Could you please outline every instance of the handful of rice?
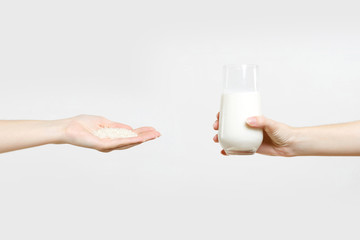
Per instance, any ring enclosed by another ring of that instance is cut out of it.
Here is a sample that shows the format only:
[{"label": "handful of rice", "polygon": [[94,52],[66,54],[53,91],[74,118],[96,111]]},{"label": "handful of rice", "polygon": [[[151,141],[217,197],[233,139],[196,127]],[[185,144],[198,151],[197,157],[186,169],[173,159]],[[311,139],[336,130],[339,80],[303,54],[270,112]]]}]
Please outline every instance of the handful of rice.
[{"label": "handful of rice", "polygon": [[94,135],[98,137],[103,139],[106,138],[114,139],[119,138],[126,138],[139,136],[137,134],[131,130],[123,128],[101,128],[93,132]]}]

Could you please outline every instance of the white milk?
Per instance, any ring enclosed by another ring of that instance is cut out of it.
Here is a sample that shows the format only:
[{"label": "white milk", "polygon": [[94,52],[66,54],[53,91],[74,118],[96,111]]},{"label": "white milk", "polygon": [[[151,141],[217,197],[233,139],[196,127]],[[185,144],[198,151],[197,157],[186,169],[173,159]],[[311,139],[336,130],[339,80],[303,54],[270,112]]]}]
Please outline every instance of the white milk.
[{"label": "white milk", "polygon": [[238,155],[251,154],[255,153],[258,148],[261,144],[263,139],[263,134],[262,129],[256,129],[248,127],[245,120],[249,117],[261,115],[260,96],[258,92],[226,92],[222,94],[219,127],[218,137],[221,145],[227,154]]}]

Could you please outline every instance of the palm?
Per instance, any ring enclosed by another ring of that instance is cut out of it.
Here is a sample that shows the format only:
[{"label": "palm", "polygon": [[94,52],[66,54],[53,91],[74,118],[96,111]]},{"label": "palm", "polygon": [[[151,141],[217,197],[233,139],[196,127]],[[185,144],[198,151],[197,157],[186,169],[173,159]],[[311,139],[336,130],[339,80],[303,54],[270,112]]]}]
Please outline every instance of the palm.
[{"label": "palm", "polygon": [[264,129],[263,134],[264,132],[264,136],[263,141],[257,152],[258,153],[266,155],[285,155],[285,153],[289,144],[288,143],[289,136],[287,136],[286,131],[281,131],[281,129],[277,129],[276,131],[269,129]]},{"label": "palm", "polygon": [[[85,115],[80,115],[69,120],[69,122],[65,130],[65,136],[66,142],[74,145],[83,147],[92,148],[96,149],[103,152],[108,152],[117,149],[126,149],[142,143],[146,141],[154,139],[160,136],[160,133],[151,127],[144,127],[133,129],[129,126],[121,123],[114,122],[102,117],[97,116]],[[139,135],[136,137],[113,139],[103,139],[99,138],[92,134],[92,132],[104,127],[115,128],[124,128],[132,130]]]}]

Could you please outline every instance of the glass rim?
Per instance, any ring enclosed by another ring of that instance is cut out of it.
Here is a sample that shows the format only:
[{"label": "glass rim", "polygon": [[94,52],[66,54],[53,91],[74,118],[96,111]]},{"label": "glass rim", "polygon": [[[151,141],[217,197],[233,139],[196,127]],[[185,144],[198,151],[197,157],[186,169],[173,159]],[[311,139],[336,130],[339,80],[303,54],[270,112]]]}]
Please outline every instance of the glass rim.
[{"label": "glass rim", "polygon": [[258,64],[226,64],[225,63],[224,68],[233,67],[237,68],[248,67],[254,67],[258,68]]},{"label": "glass rim", "polygon": [[223,85],[223,90],[229,89],[233,89],[233,90],[237,89],[237,91],[258,91],[258,76],[259,66],[256,64],[226,64],[223,68],[223,74],[224,78]]}]

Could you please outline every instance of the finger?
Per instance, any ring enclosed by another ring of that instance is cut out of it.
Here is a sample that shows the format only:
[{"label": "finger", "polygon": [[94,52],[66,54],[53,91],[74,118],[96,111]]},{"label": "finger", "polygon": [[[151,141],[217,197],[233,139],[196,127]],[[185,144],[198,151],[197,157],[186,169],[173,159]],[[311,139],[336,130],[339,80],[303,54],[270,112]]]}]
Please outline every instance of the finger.
[{"label": "finger", "polygon": [[142,138],[144,142],[147,141],[155,139],[160,136],[160,133],[156,131],[152,130],[148,131],[145,131],[140,133],[139,136],[140,137]]},{"label": "finger", "polygon": [[218,111],[217,116],[217,120],[219,120],[220,111],[219,113]]},{"label": "finger", "polygon": [[136,144],[132,144],[125,146],[115,149],[113,150],[123,150],[128,149],[141,144],[142,143],[138,143]]},{"label": "finger", "polygon": [[214,142],[217,143],[219,142],[218,138],[218,134],[216,134],[213,139]]},{"label": "finger", "polygon": [[116,122],[108,121],[106,125],[106,127],[113,128],[123,128],[131,130],[134,129],[131,126],[124,124]]},{"label": "finger", "polygon": [[100,119],[101,127],[114,128],[125,128],[131,130],[132,130],[132,127],[128,125],[121,123],[109,120],[109,119],[102,117],[100,117]]},{"label": "finger", "polygon": [[153,127],[142,127],[140,128],[134,130],[132,130],[136,133],[141,136],[146,133],[147,134],[149,134],[149,132],[153,132],[154,133],[156,137],[160,137],[161,136],[160,132],[156,131]]},{"label": "finger", "polygon": [[101,152],[106,152],[104,153],[110,152],[116,150],[123,150],[128,149],[135,146],[140,145],[142,142],[139,143],[126,145],[115,148],[109,149],[101,150]]},{"label": "finger", "polygon": [[222,150],[221,153],[222,155],[227,156],[228,156],[224,150]]},{"label": "finger", "polygon": [[216,120],[213,125],[214,130],[218,130],[219,126],[219,122],[220,121]]},{"label": "finger", "polygon": [[161,133],[157,131],[156,132],[156,137],[160,137],[161,135]]},{"label": "finger", "polygon": [[253,117],[249,117],[246,121],[249,126],[256,128],[271,129],[275,129],[276,127],[277,122],[274,122],[276,121],[270,119],[263,116],[255,116]]},{"label": "finger", "polygon": [[152,131],[156,131],[155,128],[151,127],[142,127],[138,128],[133,130],[133,131],[138,134],[141,134],[143,132]]},{"label": "finger", "polygon": [[267,144],[263,144],[257,149],[257,153],[267,155],[276,155],[274,154],[275,152],[272,146],[271,146]]},{"label": "finger", "polygon": [[110,139],[101,139],[99,145],[98,143],[98,148],[103,151],[109,150],[122,147],[128,145],[140,143],[144,142],[143,138],[139,136],[137,137],[124,138]]}]

